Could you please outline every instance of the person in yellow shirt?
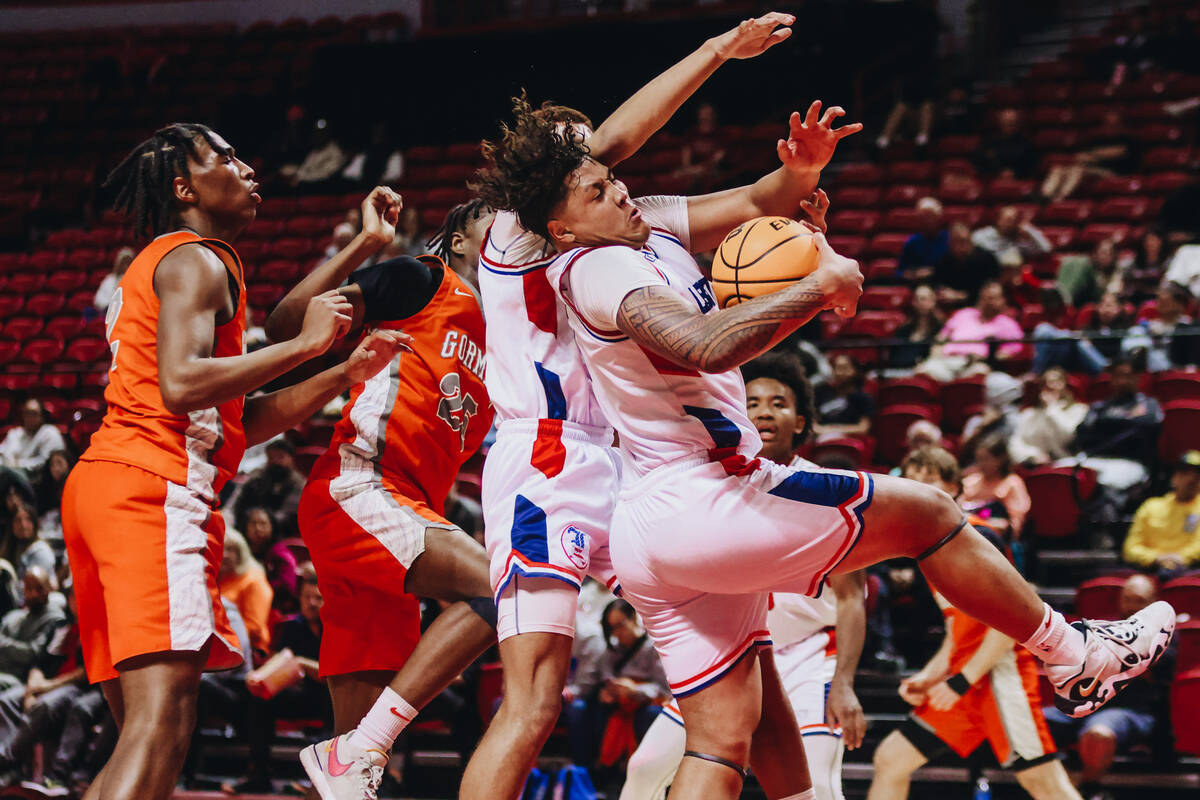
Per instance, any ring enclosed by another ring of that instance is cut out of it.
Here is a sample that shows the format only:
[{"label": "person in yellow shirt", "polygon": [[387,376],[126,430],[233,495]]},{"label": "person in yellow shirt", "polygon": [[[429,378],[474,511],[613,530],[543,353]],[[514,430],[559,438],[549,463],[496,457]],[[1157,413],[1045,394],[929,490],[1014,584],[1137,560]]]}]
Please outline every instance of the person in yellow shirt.
[{"label": "person in yellow shirt", "polygon": [[1123,547],[1124,560],[1134,565],[1154,569],[1163,577],[1195,565],[1200,559],[1200,452],[1192,450],[1183,454],[1176,466],[1171,482],[1173,491],[1163,496],[1147,499],[1137,511]]}]

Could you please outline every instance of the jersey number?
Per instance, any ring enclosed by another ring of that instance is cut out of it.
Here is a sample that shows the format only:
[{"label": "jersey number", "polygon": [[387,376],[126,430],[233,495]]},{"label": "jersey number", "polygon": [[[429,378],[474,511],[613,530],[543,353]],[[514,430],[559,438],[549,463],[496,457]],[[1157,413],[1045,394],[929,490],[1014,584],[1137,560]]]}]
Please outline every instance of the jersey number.
[{"label": "jersey number", "polygon": [[471,418],[479,409],[472,395],[461,392],[461,380],[458,373],[452,372],[445,375],[439,383],[439,389],[442,395],[436,415],[454,431],[460,434],[460,451],[465,449],[465,442]]},{"label": "jersey number", "polygon": [[107,310],[105,319],[106,331],[106,337],[109,341],[111,354],[110,372],[116,369],[120,341],[111,338],[118,318],[123,306],[123,288],[118,285]]}]

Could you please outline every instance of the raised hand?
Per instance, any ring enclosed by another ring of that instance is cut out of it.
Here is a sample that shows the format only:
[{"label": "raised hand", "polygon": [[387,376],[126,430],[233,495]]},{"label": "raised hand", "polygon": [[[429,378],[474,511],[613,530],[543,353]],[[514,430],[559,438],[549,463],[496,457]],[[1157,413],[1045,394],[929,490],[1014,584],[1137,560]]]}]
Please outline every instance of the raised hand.
[{"label": "raised hand", "polygon": [[381,247],[390,243],[395,235],[395,227],[403,204],[401,196],[388,187],[380,186],[374,188],[361,204],[362,226],[362,234],[374,244]]},{"label": "raised hand", "polygon": [[390,364],[397,354],[403,351],[412,351],[408,345],[412,340],[411,336],[400,331],[377,329],[368,334],[353,351],[345,363],[346,377],[356,384],[366,381]]},{"label": "raised hand", "polygon": [[718,56],[723,59],[746,59],[758,56],[774,45],[789,38],[792,32],[790,27],[796,19],[793,15],[780,12],[772,12],[756,18],[744,20],[735,28],[710,40]]},{"label": "raised hand", "polygon": [[797,112],[793,112],[789,119],[789,139],[777,141],[777,153],[784,166],[797,172],[820,171],[830,162],[840,140],[863,129],[862,123],[852,123],[836,129],[832,127],[834,121],[847,113],[839,106],[830,107],[821,115],[822,102],[816,99],[803,117]]},{"label": "raised hand", "polygon": [[300,333],[298,337],[314,355],[324,353],[336,339],[346,334],[352,324],[353,308],[350,302],[336,290],[331,290],[315,296],[308,302]]},{"label": "raised hand", "polygon": [[809,217],[811,227],[822,233],[827,233],[827,224],[825,218],[830,205],[828,196],[822,189],[818,189],[809,199],[802,201],[800,205]]}]

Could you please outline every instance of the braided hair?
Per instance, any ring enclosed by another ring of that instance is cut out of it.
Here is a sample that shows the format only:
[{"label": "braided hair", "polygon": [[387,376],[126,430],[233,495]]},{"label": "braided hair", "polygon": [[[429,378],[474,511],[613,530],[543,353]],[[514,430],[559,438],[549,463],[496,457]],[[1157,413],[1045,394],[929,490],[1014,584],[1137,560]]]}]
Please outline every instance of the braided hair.
[{"label": "braided hair", "polygon": [[464,203],[457,205],[449,211],[442,225],[426,242],[426,247],[444,262],[449,264],[452,256],[451,243],[454,233],[465,233],[468,225],[477,220],[489,210],[488,205],[480,198],[474,198]]},{"label": "braided hair", "polygon": [[149,239],[169,231],[175,210],[173,182],[176,177],[190,178],[188,158],[199,160],[197,145],[201,139],[218,152],[225,149],[215,143],[213,131],[205,125],[193,123],[174,123],[158,130],[154,135],[134,148],[106,179],[103,188],[115,192],[113,204],[114,209],[125,214],[130,220],[135,235]]},{"label": "braided hair", "polygon": [[504,123],[500,142],[483,141],[482,148],[486,166],[478,172],[472,187],[491,208],[515,211],[523,227],[549,240],[547,225],[553,211],[568,194],[567,178],[588,159],[589,149],[578,132],[534,110],[523,95],[513,99],[514,121],[512,127]]}]

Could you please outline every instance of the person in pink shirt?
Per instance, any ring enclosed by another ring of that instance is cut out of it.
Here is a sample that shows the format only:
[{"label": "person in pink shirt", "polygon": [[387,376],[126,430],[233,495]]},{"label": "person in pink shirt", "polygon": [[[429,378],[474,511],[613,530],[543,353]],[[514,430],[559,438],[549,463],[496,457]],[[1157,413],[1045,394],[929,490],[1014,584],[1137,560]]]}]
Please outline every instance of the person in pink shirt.
[{"label": "person in pink shirt", "polygon": [[[957,311],[950,317],[937,337],[938,344],[929,358],[916,367],[916,371],[943,382],[989,370],[986,362],[990,347],[987,340],[1020,340],[1025,335],[1016,320],[1006,314],[1007,306],[1002,285],[999,281],[989,281],[981,287],[977,304]],[[1011,341],[996,348],[996,357],[1006,359],[1020,356],[1026,348],[1020,341]]]},{"label": "person in pink shirt", "polygon": [[1031,500],[1026,486],[1020,476],[1012,472],[1011,460],[1006,439],[1002,436],[992,435],[979,442],[975,451],[975,463],[964,474],[960,503],[964,509],[986,517],[990,525],[1000,532],[1004,530],[1006,522],[1012,539],[1018,539],[1031,506]]}]

